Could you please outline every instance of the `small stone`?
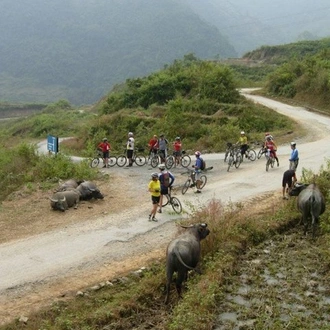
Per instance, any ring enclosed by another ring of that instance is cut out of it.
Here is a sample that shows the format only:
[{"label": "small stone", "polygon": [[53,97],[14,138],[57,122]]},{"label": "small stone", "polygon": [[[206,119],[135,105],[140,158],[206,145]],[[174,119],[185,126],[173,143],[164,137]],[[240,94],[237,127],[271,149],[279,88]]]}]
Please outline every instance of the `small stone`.
[{"label": "small stone", "polygon": [[26,324],[28,320],[28,317],[22,316],[20,316],[19,321],[21,323],[22,323]]},{"label": "small stone", "polygon": [[81,291],[77,291],[76,296],[84,296],[84,293]]}]

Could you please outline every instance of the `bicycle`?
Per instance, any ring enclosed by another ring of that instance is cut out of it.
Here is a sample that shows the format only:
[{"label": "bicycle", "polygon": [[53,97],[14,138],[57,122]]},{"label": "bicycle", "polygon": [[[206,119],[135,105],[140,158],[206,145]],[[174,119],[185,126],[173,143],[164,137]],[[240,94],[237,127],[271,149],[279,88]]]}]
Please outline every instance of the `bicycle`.
[{"label": "bicycle", "polygon": [[[188,173],[188,178],[184,184],[181,191],[183,195],[186,193],[189,188],[192,188],[196,186],[196,181],[195,179],[196,173],[194,170],[190,170],[189,168],[188,172],[185,172],[181,174],[186,174]],[[203,174],[203,175],[200,176],[201,185],[200,183],[200,189],[203,189],[207,182],[207,176]],[[206,170],[211,169],[214,167],[206,169]]]},{"label": "bicycle", "polygon": [[[182,150],[182,155],[180,159],[180,163],[182,167],[187,168],[191,163],[191,158],[188,154],[187,156],[185,150]],[[171,169],[172,167],[177,165],[176,157],[175,156],[173,151],[173,154],[169,156],[167,156],[165,161],[165,165],[167,169]]]},{"label": "bicycle", "polygon": [[251,161],[255,161],[257,156],[256,157],[256,152],[253,148],[249,148],[251,147],[249,146],[245,153],[247,159],[249,159]]},{"label": "bicycle", "polygon": [[[90,166],[90,167],[94,168],[98,166],[101,161],[104,163],[103,157],[103,153],[101,150],[97,150],[96,152],[96,156],[95,157],[91,159]],[[108,167],[113,167],[115,164],[116,166],[117,158],[116,156],[115,156],[110,156],[108,159]]]},{"label": "bicycle", "polygon": [[269,167],[273,168],[275,163],[275,158],[273,152],[272,153],[270,149],[267,149],[266,156],[267,161],[266,162],[266,171],[270,170],[269,169]]},{"label": "bicycle", "polygon": [[[142,166],[146,164],[146,157],[143,155],[137,154],[137,152],[143,152],[144,150],[144,148],[138,148],[134,150],[133,155],[133,162],[138,166]],[[125,148],[124,154],[117,157],[117,161],[116,163],[119,167],[123,167],[127,162],[126,150]]]},{"label": "bicycle", "polygon": [[225,153],[224,162],[226,162],[228,157],[230,153],[231,147],[232,149],[233,144],[229,142],[227,142],[226,145],[226,149]]},{"label": "bicycle", "polygon": [[238,145],[232,145],[229,152],[228,163],[227,172],[229,172],[230,168],[230,167],[235,166],[235,168],[239,168],[240,164],[241,164],[243,159],[241,153],[241,151]]},{"label": "bicycle", "polygon": [[169,204],[171,205],[174,211],[178,214],[180,214],[182,211],[182,206],[180,201],[177,197],[173,197],[171,194],[172,190],[172,187],[168,187],[168,194],[164,195],[163,198],[162,207],[164,207]]},{"label": "bicycle", "polygon": [[155,168],[160,164],[162,163],[162,158],[159,151],[156,151],[158,152],[151,154],[149,160],[150,158],[150,163],[151,167]]},{"label": "bicycle", "polygon": [[260,150],[259,150],[257,155],[257,159],[260,159],[261,158],[264,153],[266,157],[266,150],[267,152],[266,147],[265,149],[263,142],[262,144]]}]

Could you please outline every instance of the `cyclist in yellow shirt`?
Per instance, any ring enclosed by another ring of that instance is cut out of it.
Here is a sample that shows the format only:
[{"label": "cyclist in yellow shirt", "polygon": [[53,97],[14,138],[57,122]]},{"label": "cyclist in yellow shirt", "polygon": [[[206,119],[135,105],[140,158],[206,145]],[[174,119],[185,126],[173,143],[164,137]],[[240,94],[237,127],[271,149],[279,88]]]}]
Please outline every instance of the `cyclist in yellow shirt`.
[{"label": "cyclist in yellow shirt", "polygon": [[248,148],[248,141],[244,131],[241,131],[239,141],[238,139],[237,143],[235,143],[240,145],[241,153],[242,157],[244,156],[246,151]]},{"label": "cyclist in yellow shirt", "polygon": [[160,200],[161,191],[161,187],[158,175],[158,173],[152,173],[151,178],[152,180],[149,182],[148,187],[148,191],[149,191],[151,195],[152,205],[152,209],[150,214],[149,215],[149,221],[153,221],[157,222],[158,221],[155,217]]}]

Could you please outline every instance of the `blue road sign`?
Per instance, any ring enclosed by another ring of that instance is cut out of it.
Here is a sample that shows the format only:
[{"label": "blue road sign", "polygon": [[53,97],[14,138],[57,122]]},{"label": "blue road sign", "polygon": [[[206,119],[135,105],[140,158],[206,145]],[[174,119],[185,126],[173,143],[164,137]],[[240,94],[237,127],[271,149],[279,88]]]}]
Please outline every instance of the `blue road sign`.
[{"label": "blue road sign", "polygon": [[56,153],[58,153],[58,137],[50,135],[48,135],[47,138],[47,147],[48,151]]}]

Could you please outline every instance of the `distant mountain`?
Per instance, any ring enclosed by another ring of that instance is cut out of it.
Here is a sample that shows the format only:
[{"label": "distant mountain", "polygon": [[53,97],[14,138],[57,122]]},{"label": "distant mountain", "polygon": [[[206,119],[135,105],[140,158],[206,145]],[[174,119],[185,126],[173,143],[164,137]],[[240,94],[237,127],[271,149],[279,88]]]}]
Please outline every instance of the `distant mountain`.
[{"label": "distant mountain", "polygon": [[190,7],[207,22],[211,23],[218,28],[220,32],[228,38],[229,42],[233,45],[240,55],[259,47],[263,45],[277,45],[294,42],[300,40],[312,40],[330,36],[330,4],[329,0],[319,0],[315,1],[305,0],[256,0],[252,1],[240,0],[179,0],[184,4]]},{"label": "distant mountain", "polygon": [[0,100],[34,102],[51,102],[64,98],[75,104],[85,104],[94,103],[110,90],[113,85],[131,77],[144,76],[189,53],[194,53],[199,59],[238,56],[234,48],[212,23],[207,22],[185,4],[172,0],[54,0],[50,1],[38,0],[1,0],[0,21]]}]

